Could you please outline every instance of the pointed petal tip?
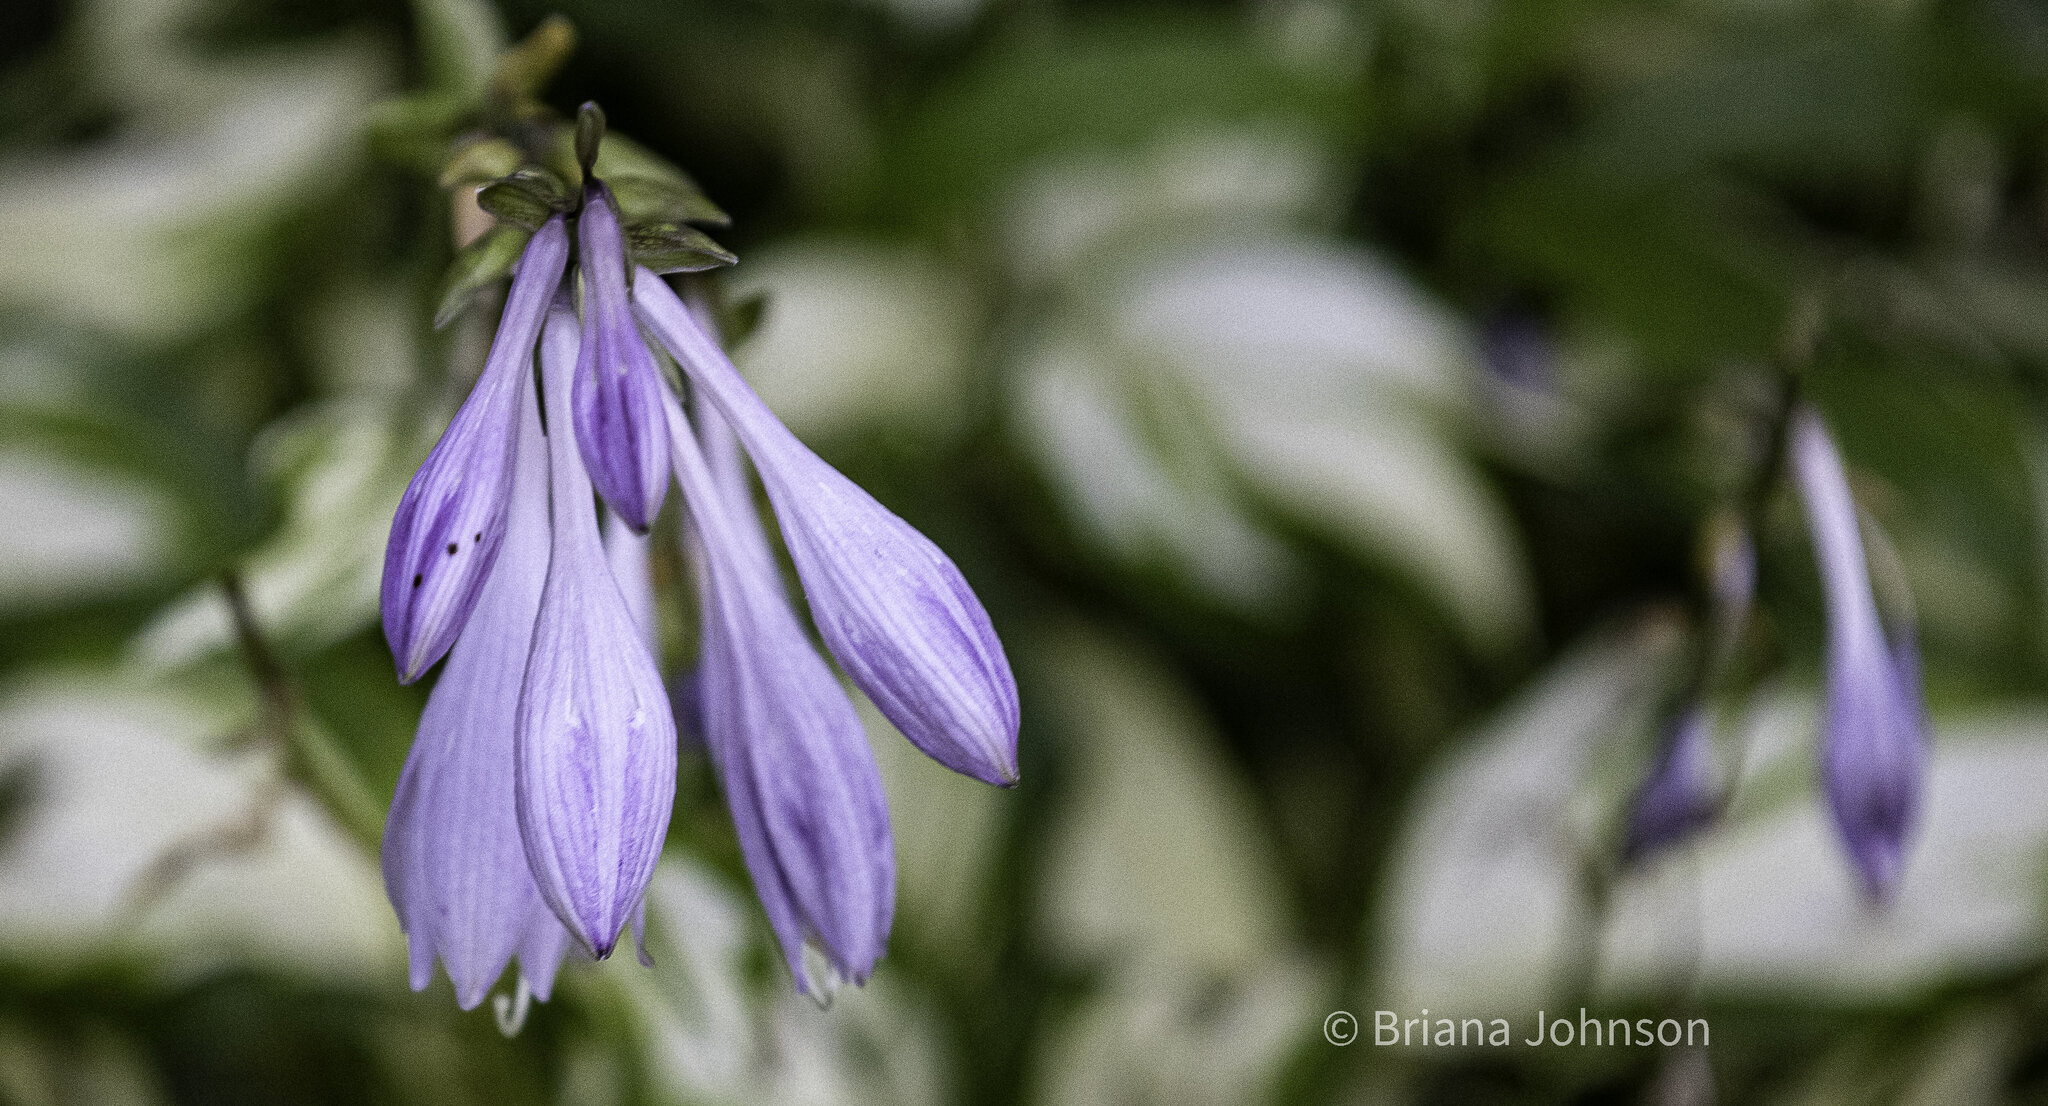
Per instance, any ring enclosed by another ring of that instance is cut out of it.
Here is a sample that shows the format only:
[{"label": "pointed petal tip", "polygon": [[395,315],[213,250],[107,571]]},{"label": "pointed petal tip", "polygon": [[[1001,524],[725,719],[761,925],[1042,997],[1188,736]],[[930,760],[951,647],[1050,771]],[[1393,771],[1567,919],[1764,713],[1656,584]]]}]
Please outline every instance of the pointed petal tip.
[{"label": "pointed petal tip", "polygon": [[1008,755],[994,763],[995,772],[988,776],[978,776],[982,781],[1000,789],[1007,790],[1013,789],[1021,783],[1021,771],[1017,755],[1013,731],[1012,738],[1006,751]]},{"label": "pointed petal tip", "polygon": [[423,664],[420,655],[419,642],[411,635],[411,625],[403,608],[387,603],[382,613],[382,627],[398,681],[402,685],[410,685],[418,680],[431,663]]},{"label": "pointed petal tip", "polygon": [[419,935],[408,933],[409,979],[411,990],[416,993],[424,991],[431,984],[435,959],[432,949]]},{"label": "pointed petal tip", "polygon": [[572,938],[572,943],[593,960],[600,962],[610,959],[618,950],[627,928],[625,918],[613,920],[578,918],[574,923],[566,927]]},{"label": "pointed petal tip", "polygon": [[544,1002],[550,1000],[555,974],[551,969],[544,973],[526,974],[526,966],[521,964],[521,977],[526,981],[535,1001]]},{"label": "pointed petal tip", "polygon": [[915,747],[945,768],[982,783],[1004,790],[1014,788],[1022,780],[1013,740],[1008,748],[991,755],[985,749],[978,749],[957,741],[940,739],[927,729],[918,729],[915,736],[905,735]]},{"label": "pointed petal tip", "polygon": [[996,788],[1006,790],[1014,789],[1021,781],[1021,773],[1014,755],[1007,759],[980,758],[968,759],[957,756],[942,758],[920,745],[920,750],[945,767],[959,774]]},{"label": "pointed petal tip", "polygon": [[[636,536],[644,537],[648,535],[665,499],[666,484],[662,486],[662,494],[650,496],[632,489],[632,480],[615,478],[600,483],[599,466],[604,465],[604,461],[592,461],[586,453],[586,468],[592,475],[592,480],[610,513],[617,518]],[[615,494],[607,494],[608,485]]]},{"label": "pointed petal tip", "polygon": [[489,991],[489,984],[472,982],[468,984],[458,984],[456,988],[458,1009],[466,1012],[473,1010],[481,1004]]}]

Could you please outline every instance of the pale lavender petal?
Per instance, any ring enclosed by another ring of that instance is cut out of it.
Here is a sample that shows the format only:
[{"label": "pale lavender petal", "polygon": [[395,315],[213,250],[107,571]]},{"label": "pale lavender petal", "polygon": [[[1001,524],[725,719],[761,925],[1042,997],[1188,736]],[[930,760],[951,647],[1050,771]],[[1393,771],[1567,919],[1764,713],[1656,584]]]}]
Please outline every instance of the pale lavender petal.
[{"label": "pale lavender petal", "polygon": [[649,536],[635,532],[613,511],[605,514],[603,543],[609,566],[643,643],[652,654],[658,654],[658,618],[650,564]]},{"label": "pale lavender petal", "polygon": [[520,972],[536,1000],[544,1002],[549,999],[561,964],[565,956],[578,948],[574,939],[545,903],[540,902],[540,912],[546,916],[544,920],[537,919],[529,928],[517,951]]},{"label": "pale lavender petal", "polygon": [[1869,892],[1878,899],[1889,899],[1903,870],[1906,840],[1916,824],[1925,780],[1928,735],[1919,686],[1917,658],[1908,641],[1902,654],[1886,637],[1870,585],[1856,509],[1839,455],[1828,433],[1812,410],[1801,410],[1791,427],[1791,464],[1806,507],[1824,587],[1828,624],[1827,691],[1823,728],[1822,777],[1837,828]]},{"label": "pale lavender petal", "polygon": [[1710,824],[1718,813],[1719,803],[1712,772],[1710,731],[1705,711],[1696,705],[1682,712],[1671,726],[1652,771],[1637,794],[1629,814],[1623,855],[1633,861],[1678,843]]},{"label": "pale lavender petal", "polygon": [[519,832],[514,795],[514,739],[521,680],[549,561],[546,447],[529,373],[515,395],[519,433],[506,539],[469,621],[428,701],[394,798],[381,851],[387,889],[410,945],[413,989],[426,987],[437,955],[445,965],[463,1010],[477,1006],[516,953],[534,994],[545,1000],[570,936],[543,901],[529,871]]},{"label": "pale lavender petal", "polygon": [[516,760],[519,825],[528,861],[544,898],[571,932],[599,959],[609,955],[645,891],[665,837],[674,793],[677,753],[674,726],[660,677],[604,556],[587,478],[575,442],[568,393],[578,345],[574,314],[559,306],[550,314],[542,340],[542,376],[549,409],[553,549],[520,704]]},{"label": "pale lavender petal", "polygon": [[999,785],[1016,783],[1019,707],[1015,680],[985,610],[952,561],[939,548],[818,457],[792,435],[755,395],[688,309],[657,276],[641,269],[634,288],[640,315],[740,436],[763,479],[821,635],[848,674],[891,722],[925,753],[956,771]]},{"label": "pale lavender petal", "polygon": [[586,192],[585,206],[577,222],[584,291],[582,339],[573,392],[579,444],[592,481],[607,504],[636,530],[644,534],[658,514],[668,486],[669,455],[661,403],[668,390],[634,320],[629,301],[627,261],[621,231],[608,189],[594,184]]},{"label": "pale lavender petal", "polygon": [[666,404],[675,464],[691,520],[685,540],[695,542],[704,611],[704,645],[697,675],[707,744],[721,777],[747,866],[800,991],[817,987],[804,968],[805,941],[816,942],[837,974],[864,983],[885,947],[893,915],[895,874],[893,844],[879,773],[860,721],[841,687],[802,631],[766,556],[748,508],[727,498],[710,472],[677,401]]}]

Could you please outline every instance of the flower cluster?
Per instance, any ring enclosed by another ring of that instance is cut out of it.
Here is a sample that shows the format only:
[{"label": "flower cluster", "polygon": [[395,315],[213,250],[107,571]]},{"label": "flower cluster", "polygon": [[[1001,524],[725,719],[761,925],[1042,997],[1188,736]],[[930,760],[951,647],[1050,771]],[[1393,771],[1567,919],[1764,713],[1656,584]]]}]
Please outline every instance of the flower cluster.
[{"label": "flower cluster", "polygon": [[[984,608],[945,553],[798,442],[746,385],[706,326],[655,271],[633,264],[616,200],[586,154],[580,203],[540,220],[520,259],[483,375],[405,492],[390,533],[382,589],[383,624],[403,681],[414,681],[447,654],[399,784],[382,849],[387,888],[409,941],[413,987],[424,988],[441,960],[465,1009],[478,1004],[514,957],[531,992],[545,999],[562,958],[573,948],[602,959],[643,916],[643,898],[668,828],[677,764],[677,721],[654,654],[642,537],[658,519],[673,473],[681,490],[680,529],[695,566],[704,625],[685,727],[700,730],[721,779],[751,877],[800,990],[814,990],[803,950],[815,944],[835,975],[863,982],[884,949],[894,906],[894,848],[877,767],[852,703],[793,610],[749,491],[742,448],[764,485],[823,642],[851,680],[910,741],[949,768],[1003,787],[1017,781],[1018,693]],[[688,411],[665,379],[645,336],[651,334],[684,371],[696,402]]]}]

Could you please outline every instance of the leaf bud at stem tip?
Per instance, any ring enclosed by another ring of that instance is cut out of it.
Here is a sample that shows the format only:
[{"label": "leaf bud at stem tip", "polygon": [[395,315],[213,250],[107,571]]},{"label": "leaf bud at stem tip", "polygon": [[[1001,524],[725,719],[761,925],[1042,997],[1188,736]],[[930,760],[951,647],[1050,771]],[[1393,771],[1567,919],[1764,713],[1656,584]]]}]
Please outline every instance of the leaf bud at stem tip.
[{"label": "leaf bud at stem tip", "polygon": [[586,180],[592,176],[592,171],[606,128],[606,120],[602,109],[594,102],[586,102],[580,108],[577,116],[575,134],[575,147],[579,165]]}]

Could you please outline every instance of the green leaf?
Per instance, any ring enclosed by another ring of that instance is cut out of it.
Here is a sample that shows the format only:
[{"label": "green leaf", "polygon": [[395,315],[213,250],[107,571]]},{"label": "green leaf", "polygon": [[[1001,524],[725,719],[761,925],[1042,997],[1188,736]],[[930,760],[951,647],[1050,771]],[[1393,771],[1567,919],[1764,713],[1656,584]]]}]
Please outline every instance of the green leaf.
[{"label": "green leaf", "polygon": [[644,224],[677,224],[696,223],[723,227],[731,225],[729,216],[708,198],[685,176],[679,173],[663,178],[630,174],[604,177],[622,213],[622,222],[629,227]]},{"label": "green leaf", "polygon": [[1336,149],[1357,142],[1364,131],[1359,111],[1368,98],[1347,88],[1346,74],[1296,66],[1227,19],[1183,14],[1089,18],[1042,40],[1026,35],[977,53],[901,115],[878,163],[884,172],[877,191],[893,207],[947,220],[960,208],[986,202],[1051,154],[1139,149],[1165,134],[1224,127],[1275,128],[1326,138]]},{"label": "green leaf", "polygon": [[677,224],[653,224],[628,228],[626,235],[628,248],[633,261],[658,273],[697,272],[735,264],[738,258],[698,229]]},{"label": "green leaf", "polygon": [[459,252],[449,268],[434,320],[435,329],[443,328],[465,309],[479,291],[505,277],[524,249],[532,232],[519,226],[501,225],[488,232]]},{"label": "green leaf", "polygon": [[517,225],[530,231],[536,230],[554,213],[554,209],[534,193],[519,186],[500,181],[480,189],[477,198],[479,206],[503,222]]},{"label": "green leaf", "polygon": [[422,63],[429,87],[472,102],[482,95],[506,38],[504,28],[492,6],[484,0],[414,0],[413,9]]},{"label": "green leaf", "polygon": [[[701,190],[691,176],[642,144],[611,130],[605,136],[593,168],[596,175],[610,183],[619,178],[640,178],[701,195]],[[556,159],[575,164],[573,128],[561,127],[555,136],[553,153]]]},{"label": "green leaf", "polygon": [[439,184],[445,188],[479,185],[514,174],[519,167],[519,152],[505,139],[488,139],[463,146],[448,161],[439,176]]},{"label": "green leaf", "polygon": [[430,175],[439,173],[447,158],[449,141],[468,113],[468,105],[461,98],[444,93],[430,92],[386,100],[371,106],[365,126],[368,141],[373,152],[380,159]]}]

